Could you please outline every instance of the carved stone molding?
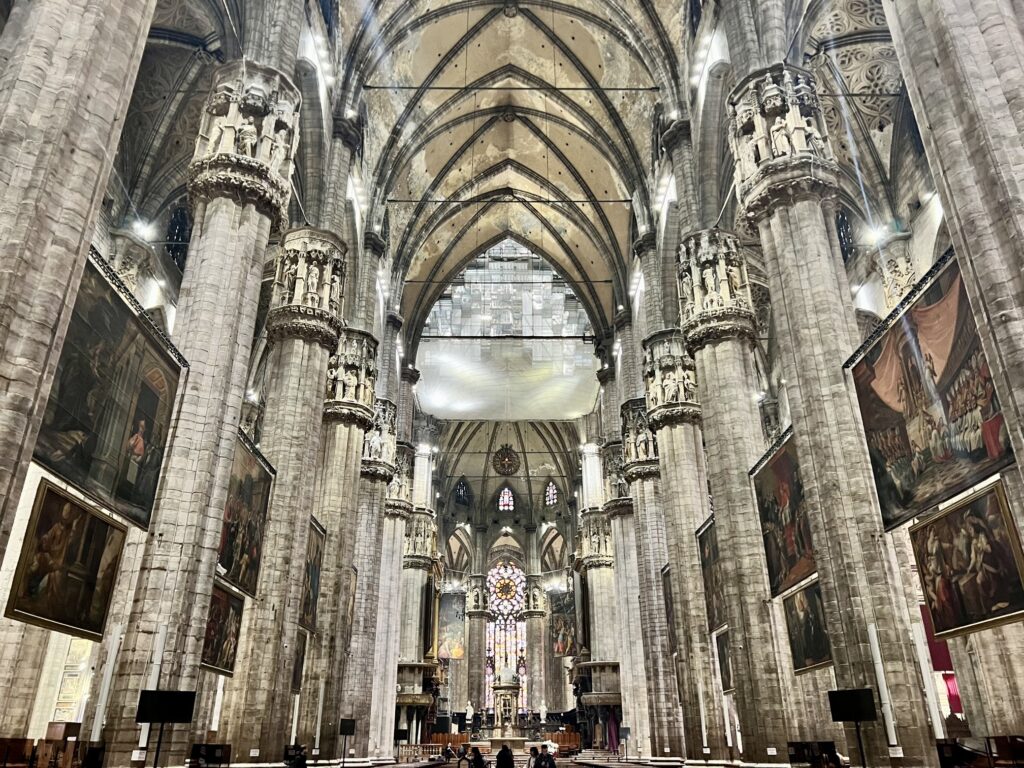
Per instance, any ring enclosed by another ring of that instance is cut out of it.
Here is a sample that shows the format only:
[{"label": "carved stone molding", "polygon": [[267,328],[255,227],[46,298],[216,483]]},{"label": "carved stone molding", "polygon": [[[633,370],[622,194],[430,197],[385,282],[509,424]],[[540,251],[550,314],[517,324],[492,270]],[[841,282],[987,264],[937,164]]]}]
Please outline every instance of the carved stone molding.
[{"label": "carved stone molding", "polygon": [[679,249],[678,278],[682,329],[690,350],[695,351],[712,341],[724,338],[755,338],[756,320],[747,263],[736,235],[717,229],[708,229],[690,233],[684,237]]},{"label": "carved stone molding", "polygon": [[640,461],[624,464],[625,474],[625,478],[627,482],[632,483],[638,480],[649,479],[656,479],[660,477],[660,462],[656,459],[654,460]]},{"label": "carved stone molding", "polygon": [[324,421],[353,424],[367,431],[373,424],[373,411],[363,404],[336,400],[327,400],[324,404]]},{"label": "carved stone molding", "polygon": [[328,368],[326,394],[327,399],[361,404],[371,409],[375,407],[374,393],[378,371],[376,361],[378,342],[373,336],[362,330],[347,327],[341,329],[336,353],[331,357]]},{"label": "carved stone molding", "polygon": [[[386,501],[384,512],[386,517],[404,520],[408,520],[412,513],[413,509],[411,504],[397,500],[390,499]],[[379,479],[379,475],[373,475],[370,477],[375,477]],[[366,462],[363,463],[365,468]]]},{"label": "carved stone molding", "polygon": [[434,560],[432,557],[418,554],[405,554],[403,557],[403,569],[407,569],[429,571],[433,568]]},{"label": "carved stone molding", "polygon": [[268,340],[272,342],[288,338],[298,338],[322,345],[328,349],[335,349],[341,326],[340,320],[330,313],[317,308],[299,305],[284,305],[270,310],[267,316],[266,329]]},{"label": "carved stone molding", "polygon": [[604,514],[611,520],[617,517],[633,514],[633,502],[631,498],[618,498],[607,501],[603,507]]},{"label": "carved stone molding", "polygon": [[[363,459],[360,466],[360,472],[361,476],[384,481],[385,483],[389,483],[393,477],[394,473],[394,466],[383,461]],[[395,500],[388,500],[389,504]]]},{"label": "carved stone molding", "polygon": [[656,433],[662,427],[680,423],[696,423],[700,421],[701,415],[694,364],[686,349],[681,333],[676,329],[666,329],[650,335],[644,341],[643,374],[647,400],[649,426]]},{"label": "carved stone molding", "polygon": [[362,133],[359,128],[358,122],[354,119],[335,115],[333,118],[332,135],[342,141],[345,146],[353,152],[357,152],[360,149],[362,141]]},{"label": "carved stone molding", "polygon": [[677,119],[672,122],[666,131],[662,134],[661,141],[662,146],[667,152],[672,153],[685,141],[689,141],[691,137],[691,122],[687,119]]},{"label": "carved stone molding", "polygon": [[193,204],[224,196],[254,206],[271,218],[274,229],[286,226],[293,158],[298,141],[299,91],[284,73],[249,61],[236,61],[221,66],[215,71],[214,84],[203,111],[193,159],[188,172],[188,191]]},{"label": "carved stone molding", "polygon": [[791,65],[777,64],[752,74],[740,82],[729,97],[729,139],[735,160],[735,185],[738,202],[747,216],[756,220],[763,218],[783,199],[830,196],[837,188],[838,165],[831,147],[814,76],[811,72]]}]

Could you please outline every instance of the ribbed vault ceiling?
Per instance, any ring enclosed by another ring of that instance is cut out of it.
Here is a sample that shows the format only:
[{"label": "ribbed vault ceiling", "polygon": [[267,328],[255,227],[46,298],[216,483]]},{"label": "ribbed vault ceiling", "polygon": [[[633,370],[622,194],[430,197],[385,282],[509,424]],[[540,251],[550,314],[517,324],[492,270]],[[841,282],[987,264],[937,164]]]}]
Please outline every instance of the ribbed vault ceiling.
[{"label": "ribbed vault ceiling", "polygon": [[[647,225],[654,119],[658,103],[674,110],[677,83],[678,3],[598,0],[553,1],[471,0],[363,0],[342,6],[343,73],[342,97],[348,108],[361,111],[365,120],[364,156],[372,221],[381,222],[386,210],[392,250],[407,281],[401,304],[402,315],[422,322],[440,289],[483,249],[511,235],[545,258],[575,289],[599,333],[606,331],[625,287],[634,213]],[[413,344],[421,326],[413,322],[407,332]]]}]

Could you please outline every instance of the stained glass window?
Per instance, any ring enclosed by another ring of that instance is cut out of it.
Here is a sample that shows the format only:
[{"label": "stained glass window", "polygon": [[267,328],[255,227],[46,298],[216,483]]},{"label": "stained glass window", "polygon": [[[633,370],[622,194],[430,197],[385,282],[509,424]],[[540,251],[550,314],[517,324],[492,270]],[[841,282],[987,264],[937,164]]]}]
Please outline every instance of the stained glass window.
[{"label": "stained glass window", "polygon": [[456,503],[465,506],[470,506],[470,493],[468,485],[464,480],[460,479],[455,488],[454,496]]},{"label": "stained glass window", "polygon": [[485,706],[489,711],[494,708],[493,687],[494,683],[504,670],[510,670],[518,675],[520,683],[519,710],[526,712],[527,671],[526,662],[526,624],[518,616],[525,606],[526,596],[526,577],[521,568],[510,561],[500,561],[488,572],[487,583],[490,598],[489,605],[496,618],[487,625],[486,640],[487,646],[485,668]]},{"label": "stained glass window", "polygon": [[549,482],[545,491],[545,506],[552,507],[556,505],[558,500],[558,490],[553,482]]},{"label": "stained glass window", "polygon": [[510,488],[506,487],[500,491],[498,501],[498,510],[502,512],[510,512],[514,511],[514,497]]}]

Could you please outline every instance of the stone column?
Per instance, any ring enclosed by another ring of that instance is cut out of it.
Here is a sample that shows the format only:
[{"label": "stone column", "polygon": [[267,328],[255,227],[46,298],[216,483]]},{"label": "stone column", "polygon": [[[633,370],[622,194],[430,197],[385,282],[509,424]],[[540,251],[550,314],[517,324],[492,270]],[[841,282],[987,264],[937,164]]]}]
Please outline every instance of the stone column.
[{"label": "stone column", "polygon": [[[174,341],[191,366],[178,408],[178,426],[170,439],[143,564],[114,678],[106,729],[107,759],[116,764],[127,764],[130,752],[138,746],[139,726],[133,721],[139,693],[152,669],[158,666],[160,688],[189,690],[200,684],[200,661],[250,353],[265,250],[272,227],[285,222],[299,94],[286,75],[248,60],[219,67],[202,118],[195,158],[189,169],[189,192],[195,207],[193,236],[178,309]],[[170,764],[183,760],[188,734],[179,727],[164,754]],[[155,654],[156,637],[166,628],[163,655]]]},{"label": "stone column", "polygon": [[[297,647],[305,561],[314,489],[309,472],[319,455],[324,389],[329,361],[340,337],[340,289],[344,276],[345,245],[328,232],[300,228],[283,235],[266,324],[269,353],[260,449],[277,471],[264,538],[268,545],[263,553],[257,597],[243,614],[242,641],[224,709],[228,742],[244,756],[257,747],[263,757],[277,757],[289,741],[293,701],[288,680]],[[324,560],[333,554],[325,550]]]},{"label": "stone column", "polygon": [[156,2],[152,0],[42,0],[13,7],[0,40],[0,143],[4,148],[0,162],[0,307],[0,368],[5,381],[0,400],[0,558],[5,550],[99,213]]},{"label": "stone column", "polygon": [[[399,604],[395,597],[401,594],[401,560],[406,522],[410,511],[405,503],[397,500],[387,501],[388,489],[393,481],[395,470],[397,407],[388,400],[377,399],[374,423],[364,445],[359,504],[365,504],[383,518],[381,539],[371,562],[366,564],[367,580],[375,580],[376,604],[372,610],[376,620],[373,648],[363,663],[372,661],[371,685],[367,685],[367,676],[362,672],[357,675],[360,680],[352,682],[371,688],[369,707],[359,715],[369,720],[367,757],[390,757],[393,745],[394,714],[399,642]],[[377,434],[383,436],[382,447],[377,448]],[[352,677],[354,669],[346,676]]]},{"label": "stone column", "polygon": [[485,663],[486,653],[486,626],[491,617],[487,604],[486,576],[482,574],[472,574],[468,580],[467,603],[467,672],[469,700],[477,713],[483,715],[485,710],[486,692]]},{"label": "stone column", "polygon": [[[320,758],[340,757],[339,718],[356,718],[365,735],[367,724],[363,710],[368,707],[370,692],[356,677],[347,674],[349,659],[373,650],[376,616],[375,587],[366,583],[371,564],[375,562],[381,539],[381,514],[359,503],[360,473],[366,433],[374,426],[373,394],[377,373],[376,359],[377,341],[364,331],[344,327],[328,367],[322,421],[320,496],[314,510],[327,532],[323,569],[320,614],[324,628],[317,638],[311,638],[307,650],[306,684],[324,687],[320,734]],[[358,740],[349,739],[349,747],[354,749]]]},{"label": "stone column", "polygon": [[[646,405],[644,399],[631,399],[622,405],[622,419],[624,455],[623,472],[632,497],[636,528],[635,534],[639,585],[640,624],[645,660],[646,681],[652,750],[649,756],[653,758],[683,757],[682,733],[675,672],[669,642],[669,632],[661,569],[668,564],[668,546],[665,520],[662,512],[659,483],[660,477],[657,442],[647,420]],[[616,541],[615,552],[622,554]]]},{"label": "stone column", "polygon": [[693,760],[726,758],[723,718],[714,691],[713,665],[699,553],[695,533],[710,515],[700,408],[693,360],[686,351],[682,335],[677,329],[667,329],[651,335],[644,341],[644,377],[647,400],[649,426],[654,434],[659,455],[663,492],[662,496],[668,543],[668,556],[675,622],[668,630],[675,643],[670,644],[681,700],[687,757]]},{"label": "stone column", "polygon": [[419,507],[413,509],[406,524],[404,549],[402,560],[400,612],[400,649],[398,658],[400,662],[422,662],[424,658],[424,627],[428,607],[424,600],[436,552],[435,513],[430,509]]},{"label": "stone column", "polygon": [[[679,215],[679,223],[683,233],[696,228],[700,219],[698,204],[703,198],[697,186],[693,153],[692,130],[691,120],[687,116],[671,122],[661,139],[662,145],[669,154],[672,162],[676,191],[676,199]],[[717,204],[717,196],[712,203]]]},{"label": "stone column", "polygon": [[[838,168],[831,151],[812,73],[778,64],[742,80],[729,98],[730,138],[737,159],[736,188],[742,211],[758,229],[765,257],[779,345],[812,533],[838,687],[878,687],[868,639],[871,625],[877,630],[883,671],[891,696],[898,742],[909,762],[935,761],[905,604],[889,558],[856,398],[841,366],[857,345],[858,334],[835,229],[834,198],[838,190]],[[889,754],[882,720],[865,730],[870,763],[882,763]],[[715,382],[722,379],[717,365]]]},{"label": "stone column", "polygon": [[[527,696],[526,707],[531,712],[538,713],[542,706],[546,709],[547,672],[545,663],[549,645],[547,626],[546,594],[541,574],[534,574],[527,577],[526,598],[526,605],[521,614],[521,618],[526,624],[526,628]],[[532,532],[528,527],[527,536],[536,540],[536,528]],[[560,674],[561,670],[556,668],[552,674]],[[530,564],[531,570],[538,567],[534,564]],[[535,544],[530,548],[535,550]]]},{"label": "stone column", "polygon": [[[725,612],[728,626],[737,713],[742,734],[744,758],[760,763],[787,760],[787,726],[780,673],[777,667],[768,582],[760,521],[748,473],[765,451],[756,396],[758,389],[754,359],[755,321],[745,264],[735,236],[718,230],[705,230],[685,235],[680,251],[679,282],[682,329],[696,364],[697,381],[706,382],[701,402],[709,484],[716,508],[715,525],[722,558]],[[706,623],[700,629],[717,630]]]},{"label": "stone column", "polygon": [[[605,503],[603,510],[610,522],[615,563],[614,572],[615,588],[613,593],[617,602],[619,648],[618,653],[622,710],[622,724],[631,727],[629,752],[635,757],[639,751],[643,757],[651,757],[651,740],[646,677],[640,606],[640,579],[637,558],[636,527],[632,499],[627,496],[614,498]],[[612,449],[620,449],[621,444],[612,444]]]}]

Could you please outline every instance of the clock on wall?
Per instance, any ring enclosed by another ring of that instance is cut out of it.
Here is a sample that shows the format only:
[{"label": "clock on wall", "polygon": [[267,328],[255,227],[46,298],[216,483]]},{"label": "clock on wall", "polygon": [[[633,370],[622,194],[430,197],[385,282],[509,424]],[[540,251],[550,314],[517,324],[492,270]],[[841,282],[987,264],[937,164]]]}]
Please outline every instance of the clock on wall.
[{"label": "clock on wall", "polygon": [[520,457],[510,444],[503,444],[494,454],[492,460],[492,466],[497,473],[504,476],[509,476],[514,474],[520,469]]}]

